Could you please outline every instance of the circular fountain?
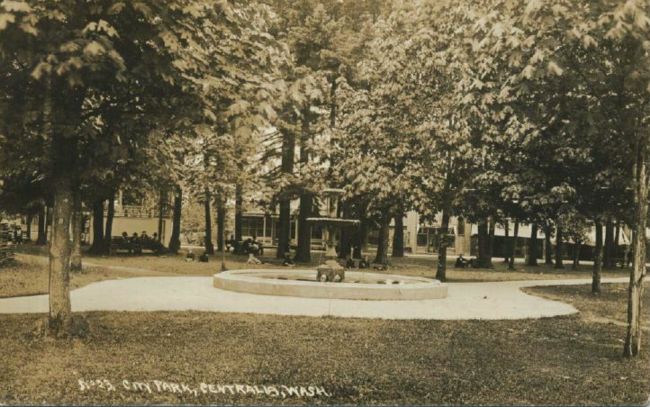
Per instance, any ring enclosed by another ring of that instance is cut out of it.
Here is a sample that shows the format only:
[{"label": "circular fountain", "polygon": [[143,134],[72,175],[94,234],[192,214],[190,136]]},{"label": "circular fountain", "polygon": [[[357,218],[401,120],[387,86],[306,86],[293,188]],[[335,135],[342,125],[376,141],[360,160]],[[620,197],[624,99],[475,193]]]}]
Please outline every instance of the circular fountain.
[{"label": "circular fountain", "polygon": [[366,300],[419,300],[447,298],[447,286],[435,280],[425,278],[356,271],[346,271],[345,282],[334,283],[317,281],[313,270],[292,270],[257,269],[253,270],[235,270],[214,274],[214,287],[225,290],[253,294],[315,298]]},{"label": "circular fountain", "polygon": [[346,270],[335,260],[337,256],[336,249],[337,239],[342,228],[358,225],[359,220],[338,218],[340,197],[345,192],[341,189],[328,188],[322,194],[326,216],[306,218],[312,224],[322,226],[326,261],[315,270],[287,270],[269,269],[237,270],[222,272],[214,275],[214,287],[230,291],[254,294],[317,298],[363,300],[421,300],[447,298],[447,286],[437,280],[425,278]]}]

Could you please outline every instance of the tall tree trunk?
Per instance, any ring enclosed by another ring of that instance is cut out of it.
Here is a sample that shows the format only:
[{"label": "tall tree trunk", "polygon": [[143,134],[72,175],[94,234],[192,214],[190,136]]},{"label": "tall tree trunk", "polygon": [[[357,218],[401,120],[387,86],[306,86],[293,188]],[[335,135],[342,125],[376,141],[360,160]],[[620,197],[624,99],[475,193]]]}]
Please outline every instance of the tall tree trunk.
[{"label": "tall tree trunk", "polygon": [[[338,255],[338,257],[342,259],[346,259],[348,255],[351,255],[352,251],[352,229],[343,226],[340,230],[340,236],[339,243],[340,249]],[[349,202],[345,201],[340,204],[340,217],[346,219],[350,217],[350,206]]]},{"label": "tall tree trunk", "polygon": [[489,217],[489,225],[488,232],[489,236],[488,245],[488,252],[490,267],[492,267],[492,257],[494,256],[495,234],[496,222],[494,218],[495,217]]},{"label": "tall tree trunk", "polygon": [[300,262],[309,262],[311,259],[311,224],[305,220],[310,217],[312,212],[313,198],[312,194],[308,192],[303,192],[300,197],[298,225],[298,236],[297,249],[295,259]]},{"label": "tall tree trunk", "polygon": [[103,251],[104,239],[104,201],[101,199],[99,199],[93,203],[93,239],[92,244],[90,250],[91,253],[98,254]]},{"label": "tall tree trunk", "polygon": [[[313,196],[311,192],[307,190],[303,190],[300,196],[298,224],[297,249],[295,257],[296,261],[307,262],[311,261],[311,233],[312,225],[306,219],[312,215],[313,200]],[[308,144],[310,137],[310,113],[307,107],[303,112],[302,127],[300,141],[300,162],[303,167],[307,166],[309,162],[309,155]]]},{"label": "tall tree trunk", "polygon": [[368,224],[367,219],[362,217],[359,225],[356,231],[355,236],[355,240],[353,254],[353,258],[361,259],[365,250],[367,240],[368,230]]},{"label": "tall tree trunk", "polygon": [[510,242],[509,235],[509,221],[506,219],[504,222],[504,242],[506,242],[506,244],[502,246],[504,254],[504,262],[505,264],[509,264],[510,253],[509,250],[509,240]]},{"label": "tall tree trunk", "polygon": [[[404,225],[403,221],[404,213],[401,211],[395,215],[394,220],[395,225],[393,238],[392,257],[404,257],[404,233],[403,231]],[[448,226],[448,220],[446,226],[444,223],[444,218],[443,223],[442,227],[444,231]]]},{"label": "tall tree trunk", "polygon": [[73,192],[73,198],[72,227],[72,250],[70,262],[70,271],[78,271],[82,269],[81,235],[82,234],[83,218],[81,200],[81,193],[77,187]]},{"label": "tall tree trunk", "polygon": [[[285,253],[290,251],[291,216],[290,209],[290,198],[287,194],[287,191],[281,191],[280,200],[279,227],[278,242],[276,256],[279,259],[284,258]],[[283,130],[281,168],[282,174],[292,174],[294,169],[295,149],[295,135],[289,130]]]},{"label": "tall tree trunk", "polygon": [[166,202],[166,191],[163,189],[161,189],[159,194],[158,217],[158,226],[157,237],[158,243],[162,243],[162,239],[164,230],[164,217]]},{"label": "tall tree trunk", "polygon": [[204,192],[204,211],[205,231],[204,244],[205,252],[210,255],[214,254],[214,246],[212,240],[212,234],[211,211],[211,195],[210,191],[206,188]]},{"label": "tall tree trunk", "polygon": [[489,231],[488,222],[486,218],[481,218],[478,223],[478,255],[479,267],[484,268],[492,268],[491,259],[489,253]]},{"label": "tall tree trunk", "polygon": [[104,240],[104,248],[103,252],[110,255],[110,250],[112,234],[112,228],[114,217],[115,192],[113,191],[109,197],[107,213],[105,229]]},{"label": "tall tree trunk", "polygon": [[349,227],[342,227],[340,230],[340,237],[339,242],[340,250],[337,256],[342,259],[345,259],[352,254],[352,241],[353,237],[352,232]]},{"label": "tall tree trunk", "polygon": [[383,265],[388,265],[388,250],[389,232],[389,228],[391,217],[387,212],[381,218],[380,224],[378,244],[376,255],[374,262],[375,263]]},{"label": "tall tree trunk", "polygon": [[[276,254],[276,258],[284,258],[284,254],[290,252],[290,229],[291,225],[290,212],[290,200],[285,198],[280,201],[279,214],[279,219],[278,242]],[[330,229],[329,233],[334,233],[334,231]]]},{"label": "tall tree trunk", "polygon": [[172,231],[168,247],[170,252],[176,254],[180,249],[181,244],[180,239],[181,227],[182,205],[182,188],[178,184],[175,189],[174,202],[173,216]]},{"label": "tall tree trunk", "polygon": [[582,243],[580,241],[576,241],[574,244],[573,259],[572,270],[578,270],[579,266],[580,259],[580,255]]},{"label": "tall tree trunk", "polygon": [[555,264],[554,269],[564,269],[562,254],[563,244],[562,238],[563,240],[562,230],[558,222],[556,226],[556,236],[555,259]]},{"label": "tall tree trunk", "polygon": [[552,231],[552,227],[549,221],[544,225],[544,229],[545,239],[544,243],[545,265],[553,265],[553,253],[551,239]]},{"label": "tall tree trunk", "polygon": [[633,224],[635,228],[633,240],[634,254],[633,268],[630,274],[630,281],[628,291],[628,301],[626,337],[624,347],[624,356],[630,357],[639,355],[641,347],[641,322],[642,300],[644,287],[643,282],[646,271],[646,233],[648,206],[648,189],[647,158],[648,151],[646,134],[642,134],[636,147],[635,196],[635,211]]},{"label": "tall tree trunk", "polygon": [[70,335],[72,327],[72,315],[70,299],[69,283],[70,253],[70,224],[73,202],[70,180],[64,176],[53,182],[54,186],[54,204],[51,239],[49,249],[49,331],[57,337]]},{"label": "tall tree trunk", "polygon": [[220,194],[217,198],[217,251],[224,251],[225,247],[225,224],[226,212],[225,201]]},{"label": "tall tree trunk", "polygon": [[39,245],[44,245],[47,243],[46,226],[47,225],[46,220],[47,213],[45,203],[39,208],[38,219],[38,232],[36,244]]},{"label": "tall tree trunk", "polygon": [[443,232],[441,237],[438,242],[438,259],[436,275],[436,279],[445,283],[446,279],[446,268],[447,258],[448,236],[446,232],[449,226],[449,210],[443,209],[442,213],[441,228]]},{"label": "tall tree trunk", "polygon": [[26,217],[26,230],[27,240],[30,241],[31,241],[31,229],[33,218],[33,213],[28,213]]},{"label": "tall tree trunk", "polygon": [[235,214],[234,235],[235,241],[239,242],[243,240],[242,232],[243,200],[243,188],[241,183],[237,183],[235,189]]},{"label": "tall tree trunk", "polygon": [[519,221],[517,218],[515,221],[512,242],[511,241],[510,259],[508,267],[509,270],[513,270],[515,269],[514,264],[515,256],[516,254],[517,242],[519,231]]},{"label": "tall tree trunk", "polygon": [[531,235],[529,241],[528,251],[529,255],[527,265],[530,266],[538,266],[537,259],[538,255],[537,250],[537,232],[538,228],[536,223],[531,224]]},{"label": "tall tree trunk", "polygon": [[614,267],[614,253],[613,249],[614,239],[614,224],[611,216],[608,216],[606,220],[605,229],[604,257],[603,263],[604,269],[610,269]]},{"label": "tall tree trunk", "polygon": [[603,244],[603,240],[602,225],[600,219],[595,219],[595,236],[596,240],[595,244],[593,261],[594,261],[593,267],[592,280],[592,293],[597,294],[601,292],[601,274],[602,264]]}]

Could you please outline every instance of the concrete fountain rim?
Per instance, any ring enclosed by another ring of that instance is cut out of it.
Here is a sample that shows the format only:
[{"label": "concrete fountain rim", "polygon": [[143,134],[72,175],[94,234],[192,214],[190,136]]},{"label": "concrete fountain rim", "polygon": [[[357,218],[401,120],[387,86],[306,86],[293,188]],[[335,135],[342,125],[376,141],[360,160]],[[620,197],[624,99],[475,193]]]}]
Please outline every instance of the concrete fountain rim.
[{"label": "concrete fountain rim", "polygon": [[406,284],[354,283],[346,282],[324,282],[274,279],[257,276],[261,274],[278,275],[293,275],[297,277],[306,277],[315,276],[317,270],[301,269],[284,270],[280,269],[246,269],[227,271],[215,274],[213,278],[215,288],[253,294],[316,298],[368,300],[421,300],[447,298],[447,286],[439,281],[422,277],[407,276],[357,271],[346,271],[346,280],[353,280],[357,278],[375,278],[379,280],[404,281],[410,282]]}]

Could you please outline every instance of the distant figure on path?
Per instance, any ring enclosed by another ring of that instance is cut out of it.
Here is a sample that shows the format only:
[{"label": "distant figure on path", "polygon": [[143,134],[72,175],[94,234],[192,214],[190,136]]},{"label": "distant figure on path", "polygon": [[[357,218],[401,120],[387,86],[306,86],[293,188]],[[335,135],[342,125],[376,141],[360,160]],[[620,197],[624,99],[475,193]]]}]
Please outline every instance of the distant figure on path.
[{"label": "distant figure on path", "polygon": [[252,237],[252,244],[256,245],[258,247],[258,251],[254,254],[259,255],[263,255],[263,246],[260,242],[256,240],[256,236],[254,234]]},{"label": "distant figure on path", "polygon": [[293,267],[295,264],[293,260],[292,260],[289,252],[285,252],[282,265],[285,266],[289,267]]},{"label": "distant figure on path", "polygon": [[456,268],[466,268],[469,262],[464,258],[462,253],[461,253],[456,260],[455,265]]},{"label": "distant figure on path", "polygon": [[359,269],[363,269],[371,267],[370,266],[367,255],[366,257],[365,255],[361,261],[360,259],[359,265]]},{"label": "distant figure on path", "polygon": [[236,240],[235,242],[235,240],[234,235],[231,234],[229,239],[227,240],[226,241],[226,251],[231,251],[231,247],[234,250]]},{"label": "distant figure on path", "polygon": [[247,262],[249,264],[260,264],[263,262],[256,257],[256,256],[259,252],[259,248],[258,244],[254,243],[252,239],[247,239],[245,243],[245,248],[249,256]]},{"label": "distant figure on path", "polygon": [[349,253],[346,257],[346,262],[345,266],[348,270],[349,269],[355,268],[355,263],[350,254]]}]

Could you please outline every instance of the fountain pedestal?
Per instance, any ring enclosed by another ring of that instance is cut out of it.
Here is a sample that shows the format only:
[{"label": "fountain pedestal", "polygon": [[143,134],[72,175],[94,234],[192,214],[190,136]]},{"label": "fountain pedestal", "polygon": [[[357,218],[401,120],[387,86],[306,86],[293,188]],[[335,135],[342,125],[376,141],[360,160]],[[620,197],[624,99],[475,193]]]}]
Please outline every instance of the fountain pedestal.
[{"label": "fountain pedestal", "polygon": [[319,282],[325,277],[324,281],[329,282],[343,282],[345,275],[345,269],[335,260],[337,256],[336,249],[335,234],[336,230],[340,233],[341,228],[354,225],[358,225],[360,221],[353,219],[344,219],[337,216],[339,212],[339,201],[344,192],[342,189],[334,189],[330,188],[323,191],[324,202],[326,217],[314,218],[307,218],[307,221],[313,224],[317,224],[323,226],[323,239],[325,243],[325,255],[326,261],[317,267],[317,278]]},{"label": "fountain pedestal", "polygon": [[317,267],[317,281],[334,282],[342,282],[345,277],[345,269],[335,260],[327,260],[322,264]]}]

